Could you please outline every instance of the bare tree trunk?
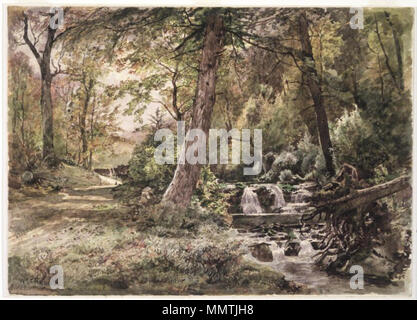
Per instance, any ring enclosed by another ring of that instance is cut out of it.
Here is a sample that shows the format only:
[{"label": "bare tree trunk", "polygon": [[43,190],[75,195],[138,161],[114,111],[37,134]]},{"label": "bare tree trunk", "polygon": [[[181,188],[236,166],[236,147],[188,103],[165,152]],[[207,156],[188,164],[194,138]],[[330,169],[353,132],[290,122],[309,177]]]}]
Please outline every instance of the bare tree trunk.
[{"label": "bare tree trunk", "polygon": [[88,142],[86,128],[86,122],[87,114],[90,98],[90,93],[92,85],[92,81],[90,79],[89,85],[84,85],[85,87],[85,98],[83,107],[81,111],[79,124],[80,130],[80,135],[82,143],[81,154],[82,152],[82,163],[85,168],[87,168],[88,164],[87,152],[88,150]]},{"label": "bare tree trunk", "polygon": [[[216,73],[218,68],[220,58],[219,57],[224,45],[224,28],[222,15],[212,15],[207,18],[204,42],[199,69],[198,79],[195,102],[193,108],[191,127],[190,129],[201,129],[207,136],[211,123],[211,117],[215,100]],[[189,204],[199,178],[201,165],[197,164],[193,165],[186,162],[183,164],[178,163],[173,179],[165,193],[163,200],[172,202],[185,208]],[[185,152],[192,143],[193,142],[187,142],[185,146]]]},{"label": "bare tree trunk", "polygon": [[24,147],[26,144],[25,126],[25,117],[26,119],[24,104],[24,91],[22,92],[21,103],[21,110],[22,114],[21,121],[21,129],[22,143]]},{"label": "bare tree trunk", "polygon": [[343,197],[334,200],[322,202],[315,206],[318,211],[329,209],[333,212],[342,213],[359,207],[368,204],[402,190],[406,188],[410,187],[410,177],[406,176],[402,176],[388,182],[377,185],[367,188],[353,191],[353,192]]},{"label": "bare tree trunk", "polygon": [[43,158],[46,159],[51,160],[55,158],[53,139],[53,110],[51,90],[52,76],[50,67],[52,46],[53,46],[56,29],[52,29],[48,23],[48,25],[46,41],[43,50],[42,56],[28,37],[28,19],[26,15],[24,15],[24,40],[34,55],[40,67],[41,77],[41,105],[43,145]]},{"label": "bare tree trunk", "polygon": [[80,136],[82,145],[81,148],[81,161],[84,168],[88,168],[89,156],[87,153],[88,149],[88,140],[86,126],[87,128],[87,115],[91,97],[92,91],[95,84],[93,79],[87,79],[87,75],[83,72],[81,82],[84,88],[85,94],[84,103],[80,112],[79,122]]},{"label": "bare tree trunk", "polygon": [[335,170],[334,168],[332,146],[330,138],[327,115],[323,103],[322,93],[313,55],[311,43],[308,31],[308,21],[304,12],[300,14],[299,21],[299,30],[302,49],[303,65],[303,72],[305,73],[307,85],[309,88],[314,104],[319,135],[320,142],[326,165],[327,172],[331,175],[335,175]]},{"label": "bare tree trunk", "polygon": [[92,171],[92,157],[93,153],[91,149],[89,152],[88,168],[89,171]]},{"label": "bare tree trunk", "polygon": [[94,94],[91,113],[90,130],[90,146],[89,157],[88,166],[88,170],[92,171],[93,154],[93,150],[91,146],[93,141],[94,135],[94,120],[95,108],[95,104],[96,98]]},{"label": "bare tree trunk", "polygon": [[377,20],[376,15],[374,15],[375,23],[375,30],[380,46],[385,58],[385,64],[388,70],[395,85],[399,92],[403,91],[398,83],[396,75],[389,61],[389,57],[387,53],[383,42],[381,36],[378,25],[378,21]]},{"label": "bare tree trunk", "polygon": [[[53,135],[53,110],[51,92],[51,87],[52,77],[50,76],[50,72],[47,71],[42,78],[41,97],[41,107],[43,130],[43,159],[53,159],[55,156],[54,152]],[[49,67],[44,67],[45,69],[49,69]]]},{"label": "bare tree trunk", "polygon": [[398,80],[401,91],[405,90],[404,89],[403,68],[402,53],[401,49],[400,38],[398,35],[397,31],[394,26],[390,18],[390,14],[386,11],[385,10],[385,15],[388,22],[390,26],[392,31],[396,54],[397,59],[398,71],[397,69]]}]

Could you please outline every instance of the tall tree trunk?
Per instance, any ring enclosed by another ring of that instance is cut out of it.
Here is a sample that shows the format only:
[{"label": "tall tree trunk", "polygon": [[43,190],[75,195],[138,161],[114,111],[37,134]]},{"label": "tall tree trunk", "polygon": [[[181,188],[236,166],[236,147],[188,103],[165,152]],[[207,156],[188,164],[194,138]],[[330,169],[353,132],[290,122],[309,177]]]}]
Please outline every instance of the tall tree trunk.
[{"label": "tall tree trunk", "polygon": [[92,80],[90,80],[88,84],[89,85],[84,84],[85,90],[85,98],[83,107],[81,111],[79,124],[80,130],[80,135],[82,143],[81,154],[82,152],[82,162],[84,167],[87,168],[88,166],[88,157],[87,153],[88,149],[88,142],[86,128],[86,120],[89,103],[90,101],[91,91],[93,84]]},{"label": "tall tree trunk", "polygon": [[387,11],[384,11],[387,20],[390,26],[392,31],[395,48],[396,53],[398,70],[397,71],[399,86],[402,92],[404,89],[403,66],[402,55],[402,53],[400,39],[398,33],[391,20],[390,15]]},{"label": "tall tree trunk", "polygon": [[88,140],[86,127],[87,125],[87,116],[88,108],[90,104],[91,95],[91,91],[94,86],[94,81],[91,79],[87,80],[84,72],[83,74],[82,83],[84,87],[85,97],[83,106],[81,110],[79,122],[80,130],[81,143],[82,163],[84,168],[88,169],[88,153],[87,155],[88,147]]},{"label": "tall tree trunk", "polygon": [[89,171],[92,171],[92,159],[93,153],[91,149],[89,152],[88,168]]},{"label": "tall tree trunk", "polygon": [[93,151],[92,144],[94,137],[94,119],[96,98],[94,94],[94,96],[92,104],[91,116],[90,127],[90,149],[89,153],[88,170],[92,171],[93,157]]},{"label": "tall tree trunk", "polygon": [[23,37],[25,42],[33,53],[40,67],[41,79],[41,106],[43,146],[43,158],[48,160],[48,163],[55,158],[53,139],[53,110],[51,90],[52,76],[50,67],[51,61],[51,53],[55,35],[57,29],[52,29],[48,23],[47,35],[45,44],[42,55],[40,53],[28,37],[28,19],[26,15],[24,15],[24,33]]},{"label": "tall tree trunk", "polygon": [[26,146],[26,142],[25,127],[25,122],[26,114],[25,116],[24,98],[24,91],[22,92],[21,103],[21,110],[22,114],[21,121],[21,129],[22,143],[24,147]]},{"label": "tall tree trunk", "polygon": [[329,209],[334,214],[340,214],[370,203],[407,188],[411,188],[409,176],[402,176],[390,181],[367,188],[353,191],[347,195],[339,198],[327,201],[322,201],[314,206],[319,212],[322,212]]},{"label": "tall tree trunk", "polygon": [[300,14],[299,21],[299,31],[302,50],[303,66],[303,70],[310,93],[313,100],[320,142],[326,165],[327,172],[331,175],[335,175],[335,171],[333,163],[333,157],[332,146],[330,138],[327,115],[323,104],[323,100],[320,82],[318,76],[313,55],[311,43],[308,31],[309,24],[304,12]]},{"label": "tall tree trunk", "polygon": [[376,15],[374,15],[375,25],[375,32],[376,32],[379,43],[385,59],[385,64],[389,72],[394,83],[394,84],[400,93],[402,92],[401,86],[398,83],[397,76],[392,67],[390,63],[388,54],[385,48],[384,44],[382,40],[380,31],[379,30],[378,21]]},{"label": "tall tree trunk", "polygon": [[52,78],[50,73],[49,62],[47,67],[46,65],[42,68],[47,71],[42,72],[41,102],[41,109],[43,129],[42,135],[43,137],[43,158],[45,159],[52,160],[55,156],[54,152],[53,133],[53,110],[51,92],[51,88]]},{"label": "tall tree trunk", "polygon": [[[215,98],[216,73],[218,68],[220,58],[219,57],[224,45],[224,28],[222,16],[213,14],[207,17],[204,42],[199,69],[195,103],[193,107],[192,120],[190,129],[200,129],[208,136],[209,129],[211,124],[211,119]],[[173,179],[170,184],[164,195],[164,201],[169,201],[185,208],[189,204],[199,178],[201,166],[200,164],[190,164],[186,162],[183,164],[178,163]],[[184,152],[185,152],[193,142],[186,142]]]}]

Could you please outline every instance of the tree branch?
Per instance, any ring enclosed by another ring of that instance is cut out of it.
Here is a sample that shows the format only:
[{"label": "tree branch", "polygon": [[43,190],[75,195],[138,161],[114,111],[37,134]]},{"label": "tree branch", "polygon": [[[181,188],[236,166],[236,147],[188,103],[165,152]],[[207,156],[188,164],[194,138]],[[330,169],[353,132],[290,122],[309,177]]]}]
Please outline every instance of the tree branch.
[{"label": "tree branch", "polygon": [[39,65],[43,64],[42,63],[42,60],[40,55],[35,46],[30,40],[28,36],[28,18],[26,14],[24,13],[23,12],[24,22],[24,33],[23,37],[25,42],[28,46],[34,55]]}]

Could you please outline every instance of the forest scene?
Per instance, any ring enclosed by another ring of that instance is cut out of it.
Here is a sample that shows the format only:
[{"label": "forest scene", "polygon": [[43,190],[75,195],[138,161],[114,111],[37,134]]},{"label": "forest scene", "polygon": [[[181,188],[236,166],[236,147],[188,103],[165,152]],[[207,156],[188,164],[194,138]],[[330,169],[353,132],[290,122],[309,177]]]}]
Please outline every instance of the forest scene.
[{"label": "forest scene", "polygon": [[222,7],[181,8],[101,7],[7,7],[8,196],[8,287],[10,294],[45,295],[410,295],[412,246],[411,176],[412,156],[412,31],[415,11],[411,8],[244,8]]}]

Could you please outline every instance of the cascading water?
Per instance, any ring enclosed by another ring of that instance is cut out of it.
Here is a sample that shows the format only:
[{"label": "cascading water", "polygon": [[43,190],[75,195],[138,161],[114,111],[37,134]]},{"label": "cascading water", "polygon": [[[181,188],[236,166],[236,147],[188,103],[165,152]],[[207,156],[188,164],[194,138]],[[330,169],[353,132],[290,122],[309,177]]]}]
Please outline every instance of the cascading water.
[{"label": "cascading water", "polygon": [[[268,266],[284,275],[286,280],[300,284],[315,293],[326,294],[348,294],[357,293],[350,288],[349,278],[328,274],[314,263],[320,248],[316,246],[326,237],[322,232],[322,226],[318,225],[311,230],[302,233],[298,230],[289,226],[285,229],[270,233],[271,229],[253,228],[237,234],[237,238],[246,244],[248,253],[244,255],[244,258],[254,263]],[[308,211],[314,184],[310,183],[301,185],[291,196],[291,202],[286,203],[281,189],[273,184],[253,185],[245,188],[241,200],[241,207],[244,214],[269,213],[263,210],[259,199],[262,200],[255,191],[264,192],[261,188],[266,188],[270,194],[274,196],[273,204],[268,207],[272,210],[279,209],[278,215],[304,213]],[[382,289],[376,285],[366,284],[366,293],[379,293],[390,292],[394,286]],[[268,259],[263,260],[253,252],[253,247],[260,245],[265,249],[264,256],[268,254],[272,255],[272,261]],[[297,242],[298,250],[296,254],[288,254],[287,250],[289,242]]]},{"label": "cascading water", "polygon": [[271,184],[269,184],[264,186],[274,194],[274,204],[272,207],[272,211],[278,210],[279,209],[283,207],[285,207],[286,203],[283,192],[277,185]]},{"label": "cascading water", "polygon": [[261,262],[250,253],[244,255],[245,259],[257,264],[268,266],[284,275],[286,280],[302,284],[307,288],[314,290],[315,293],[351,293],[353,292],[349,285],[349,280],[339,277],[329,275],[317,267],[314,262],[316,251],[312,248],[310,241],[306,239],[302,240],[299,234],[295,232],[296,236],[300,241],[301,250],[297,256],[286,256],[284,252],[283,244],[278,244],[277,241],[273,241],[268,237],[253,237],[256,235],[251,233],[241,234],[241,238],[249,244],[262,242],[267,244],[272,252],[273,258],[272,262]]},{"label": "cascading water", "polygon": [[286,206],[286,202],[285,201],[283,192],[277,185],[271,184],[265,184],[261,185],[257,185],[250,187],[245,187],[241,200],[241,204],[242,212],[245,214],[263,213],[264,211],[259,201],[257,193],[255,192],[256,188],[263,187],[267,189],[271,192],[274,198],[274,203],[270,208],[272,212],[274,212]]},{"label": "cascading water", "polygon": [[262,208],[259,202],[258,195],[254,192],[254,188],[252,187],[246,187],[244,190],[241,200],[241,207],[244,214],[248,214],[261,213],[263,212]]}]

